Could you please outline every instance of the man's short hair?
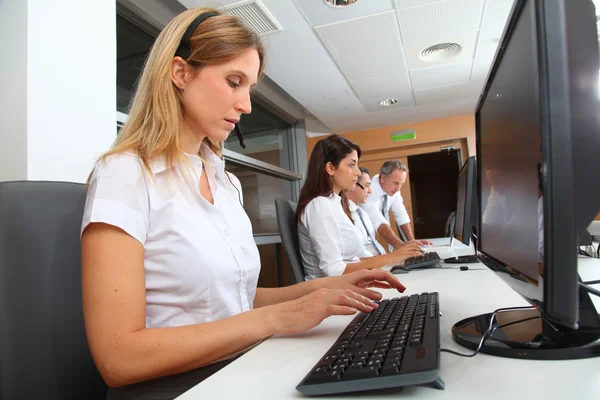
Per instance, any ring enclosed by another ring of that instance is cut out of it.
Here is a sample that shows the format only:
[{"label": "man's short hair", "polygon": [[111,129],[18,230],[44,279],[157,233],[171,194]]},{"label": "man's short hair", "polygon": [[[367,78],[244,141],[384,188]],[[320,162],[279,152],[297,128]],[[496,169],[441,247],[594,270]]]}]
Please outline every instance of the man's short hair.
[{"label": "man's short hair", "polygon": [[391,160],[387,161],[381,166],[380,171],[380,175],[383,175],[388,176],[392,174],[397,168],[398,170],[408,172],[408,167],[403,163],[399,160],[395,159],[397,160]]}]

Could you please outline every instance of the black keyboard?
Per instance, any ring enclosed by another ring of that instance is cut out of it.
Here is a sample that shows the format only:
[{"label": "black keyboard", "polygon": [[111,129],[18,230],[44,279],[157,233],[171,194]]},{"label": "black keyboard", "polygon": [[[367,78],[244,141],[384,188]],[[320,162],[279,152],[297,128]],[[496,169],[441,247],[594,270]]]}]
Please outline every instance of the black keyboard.
[{"label": "black keyboard", "polygon": [[333,345],[295,389],[306,395],[320,395],[424,384],[430,384],[443,390],[444,384],[439,378],[440,358],[440,335],[438,293],[424,293],[420,295],[405,296],[381,301],[378,309],[370,313],[359,313],[346,328]]},{"label": "black keyboard", "polygon": [[437,252],[429,252],[420,256],[414,257],[409,258],[405,260],[403,268],[407,270],[419,269],[433,267],[438,264],[442,261],[439,256]]}]

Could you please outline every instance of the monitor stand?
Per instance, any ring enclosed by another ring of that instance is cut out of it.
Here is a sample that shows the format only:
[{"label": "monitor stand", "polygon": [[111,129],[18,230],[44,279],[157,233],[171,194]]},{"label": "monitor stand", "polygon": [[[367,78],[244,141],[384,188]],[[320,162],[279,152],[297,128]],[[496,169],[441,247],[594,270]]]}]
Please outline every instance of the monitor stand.
[{"label": "monitor stand", "polygon": [[[545,319],[537,309],[530,308],[524,309],[509,309],[496,313],[494,322],[503,326],[497,329],[486,339],[480,351],[489,354],[501,357],[546,360],[577,359],[600,356],[600,318],[592,303],[587,292],[580,289],[580,328],[576,330],[563,327]],[[487,331],[494,313],[488,313],[465,319],[455,324],[452,328],[453,336],[456,342],[470,349],[477,350],[483,334]]]}]

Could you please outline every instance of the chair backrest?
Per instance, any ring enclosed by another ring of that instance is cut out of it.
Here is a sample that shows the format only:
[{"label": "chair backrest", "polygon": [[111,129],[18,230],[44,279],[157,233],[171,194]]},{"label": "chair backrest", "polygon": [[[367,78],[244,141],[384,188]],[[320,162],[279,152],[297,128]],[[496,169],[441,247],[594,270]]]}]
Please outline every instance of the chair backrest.
[{"label": "chair backrest", "polygon": [[86,194],[86,185],[72,183],[23,181],[0,183],[0,399],[105,399],[107,388],[92,360],[86,338],[82,311],[80,230]]},{"label": "chair backrest", "polygon": [[275,199],[275,206],[279,230],[282,241],[288,257],[288,263],[291,268],[293,278],[296,284],[305,281],[305,276],[299,248],[299,243],[297,226],[295,217],[295,213],[297,204],[288,200],[280,199]]}]

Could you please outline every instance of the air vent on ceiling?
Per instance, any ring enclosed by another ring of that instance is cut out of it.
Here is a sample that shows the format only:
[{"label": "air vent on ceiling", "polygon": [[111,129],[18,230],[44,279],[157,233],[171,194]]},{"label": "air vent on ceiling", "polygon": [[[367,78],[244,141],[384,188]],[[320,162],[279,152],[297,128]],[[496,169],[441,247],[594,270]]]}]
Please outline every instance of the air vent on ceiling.
[{"label": "air vent on ceiling", "polygon": [[260,35],[268,34],[278,31],[283,30],[282,26],[279,24],[268,10],[259,0],[252,0],[248,1],[244,1],[224,7],[227,14],[237,16],[243,20],[245,24],[246,24],[252,28]]},{"label": "air vent on ceiling", "polygon": [[456,43],[441,43],[429,47],[423,50],[420,55],[421,59],[428,62],[435,62],[450,59],[460,54],[462,50],[462,46]]}]

